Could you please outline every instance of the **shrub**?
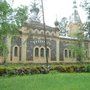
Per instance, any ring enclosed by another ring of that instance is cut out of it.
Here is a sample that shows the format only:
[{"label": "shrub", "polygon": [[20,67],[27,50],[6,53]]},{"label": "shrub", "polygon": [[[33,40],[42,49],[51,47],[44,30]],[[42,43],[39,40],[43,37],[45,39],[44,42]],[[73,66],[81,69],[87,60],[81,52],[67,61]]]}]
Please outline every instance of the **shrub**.
[{"label": "shrub", "polygon": [[19,68],[16,70],[16,74],[19,75],[30,74],[31,72],[30,68],[21,67],[23,68]]},{"label": "shrub", "polygon": [[30,74],[30,68],[24,68],[24,74]]},{"label": "shrub", "polygon": [[88,65],[87,68],[87,72],[90,72],[90,65]]},{"label": "shrub", "polygon": [[32,74],[40,74],[40,72],[38,68],[36,67],[32,68],[30,70],[31,75]]},{"label": "shrub", "polygon": [[46,74],[49,73],[49,68],[45,66],[42,66],[40,70],[41,75],[42,74]]},{"label": "shrub", "polygon": [[2,76],[6,74],[6,68],[4,67],[0,67],[0,76]]},{"label": "shrub", "polygon": [[49,73],[49,71],[47,67],[43,66],[37,66],[39,67],[34,67],[29,70],[31,70],[31,74],[45,74]]},{"label": "shrub", "polygon": [[68,66],[70,67],[66,67],[66,72],[74,72],[74,67],[72,66]]},{"label": "shrub", "polygon": [[85,66],[73,66],[75,65],[69,66],[70,65],[66,66],[61,66],[63,65],[59,66],[56,66],[52,67],[51,71],[52,70],[57,70],[59,72],[86,72],[87,70]]},{"label": "shrub", "polygon": [[52,71],[53,73],[53,71],[58,72],[90,72],[90,65],[55,65],[48,67],[44,65],[43,66],[39,66],[25,67],[27,66],[19,67],[12,67],[8,66],[10,67],[6,66],[2,67],[4,66],[0,66],[0,76],[5,76],[8,75],[6,76],[18,75],[33,74],[46,74],[50,72],[48,71]]},{"label": "shrub", "polygon": [[59,71],[57,72],[66,72],[66,68],[62,66],[56,66],[52,69]]},{"label": "shrub", "polygon": [[6,71],[6,75],[10,76],[15,75],[16,75],[16,69],[11,68],[7,68]]}]

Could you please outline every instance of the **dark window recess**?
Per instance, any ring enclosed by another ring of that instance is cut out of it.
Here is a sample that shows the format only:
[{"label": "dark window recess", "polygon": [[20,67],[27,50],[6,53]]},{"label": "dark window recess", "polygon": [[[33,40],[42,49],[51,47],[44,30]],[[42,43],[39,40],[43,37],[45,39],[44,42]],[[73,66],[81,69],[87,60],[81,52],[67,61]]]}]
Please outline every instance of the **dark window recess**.
[{"label": "dark window recess", "polygon": [[14,50],[14,56],[17,57],[18,55],[18,47],[15,47]]},{"label": "dark window recess", "polygon": [[71,57],[71,50],[69,50],[69,57]]},{"label": "dark window recess", "polygon": [[35,56],[38,57],[39,55],[39,49],[37,48],[35,48]]},{"label": "dark window recess", "polygon": [[68,54],[66,49],[65,52],[65,57],[68,57]]},{"label": "dark window recess", "polygon": [[42,58],[43,56],[44,58],[44,49],[42,47],[40,53]]},{"label": "dark window recess", "polygon": [[46,52],[46,56],[49,57],[49,49],[47,48]]}]

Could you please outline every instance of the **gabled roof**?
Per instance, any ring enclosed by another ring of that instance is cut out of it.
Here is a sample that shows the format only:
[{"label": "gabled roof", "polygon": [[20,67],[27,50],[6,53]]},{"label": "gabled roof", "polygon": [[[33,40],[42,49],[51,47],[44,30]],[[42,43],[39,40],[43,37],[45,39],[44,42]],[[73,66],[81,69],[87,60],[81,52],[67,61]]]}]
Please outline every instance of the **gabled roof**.
[{"label": "gabled roof", "polygon": [[[44,27],[42,23],[34,21],[30,21],[32,22],[25,23],[24,26],[28,27],[33,29],[44,30]],[[45,28],[46,26],[46,30],[50,31],[54,30],[52,31],[58,31],[60,30],[54,27],[51,27],[46,25]]]}]

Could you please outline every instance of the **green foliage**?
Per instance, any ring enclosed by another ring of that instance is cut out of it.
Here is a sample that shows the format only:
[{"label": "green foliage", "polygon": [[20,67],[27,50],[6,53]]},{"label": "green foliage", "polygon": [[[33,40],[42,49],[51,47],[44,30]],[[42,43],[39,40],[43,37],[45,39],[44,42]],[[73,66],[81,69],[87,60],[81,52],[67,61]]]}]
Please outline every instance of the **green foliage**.
[{"label": "green foliage", "polygon": [[31,74],[29,75],[38,74],[48,74],[50,72],[51,73],[52,71],[52,75],[55,71],[55,73],[58,72],[63,73],[61,72],[67,73],[80,72],[78,73],[85,72],[90,72],[90,65],[54,65],[56,66],[51,66],[51,67],[49,70],[47,67],[43,66],[35,66],[30,67],[28,66],[29,67],[25,66],[20,67],[22,66],[18,67],[4,66],[0,66],[0,76],[7,76],[18,75],[22,75]]},{"label": "green foliage", "polygon": [[19,7],[16,9],[15,10],[13,9],[12,8],[6,1],[6,0],[2,1],[0,3],[0,55],[4,57],[6,57],[6,56],[8,52],[7,46],[6,45],[6,41],[5,43],[4,38],[7,38],[7,36],[16,35],[14,34],[19,34],[20,31],[19,30],[26,20],[27,18],[27,7],[23,6]]},{"label": "green foliage", "polygon": [[[83,45],[82,47],[82,44],[79,45],[77,42],[71,45],[70,46],[69,48],[72,49],[72,52],[73,50],[78,61],[82,61],[86,58],[86,49]],[[81,58],[78,60],[79,56]]]},{"label": "green foliage", "polygon": [[12,11],[12,9],[8,3],[4,0],[5,1],[0,2],[0,22],[2,18],[3,19],[6,20],[8,15],[10,15]]},{"label": "green foliage", "polygon": [[51,72],[52,71],[54,71],[52,70],[60,72],[69,73],[80,72],[78,73],[83,72],[90,72],[89,69],[89,67],[90,65],[81,65],[83,64],[79,65],[81,64],[77,65],[78,64],[74,65],[56,65],[52,66]]},{"label": "green foliage", "polygon": [[32,74],[45,74],[49,73],[49,70],[45,67],[41,66],[37,66],[36,68],[36,66],[32,67],[24,67],[26,66],[20,67],[14,67],[8,66],[10,67],[5,66],[7,67],[1,66],[0,69],[0,76],[6,75],[6,76],[19,75]]},{"label": "green foliage", "polygon": [[5,1],[1,2],[0,3],[0,40],[2,36],[3,38],[3,36],[7,35],[8,31],[10,28],[10,24],[8,22],[8,18],[10,14],[11,16],[12,9],[9,4]]},{"label": "green foliage", "polygon": [[26,6],[22,6],[20,7],[15,10],[16,14],[16,15],[15,19],[18,27],[21,27],[27,19],[27,7]]},{"label": "green foliage", "polygon": [[6,73],[6,68],[4,67],[0,67],[0,76],[4,76]]},{"label": "green foliage", "polygon": [[88,65],[87,68],[87,72],[90,72],[90,65]]},{"label": "green foliage", "polygon": [[4,60],[5,59],[8,53],[7,47],[5,43],[5,38],[1,37],[0,42],[0,56],[4,56]]},{"label": "green foliage", "polygon": [[[75,39],[77,40],[68,47],[71,49],[75,52],[75,54],[77,61],[78,61],[82,62],[86,57],[86,48],[84,44],[85,37],[84,36],[82,29],[80,27],[80,31],[79,29],[78,31],[75,35],[77,39]],[[79,26],[81,27],[83,26]]]}]

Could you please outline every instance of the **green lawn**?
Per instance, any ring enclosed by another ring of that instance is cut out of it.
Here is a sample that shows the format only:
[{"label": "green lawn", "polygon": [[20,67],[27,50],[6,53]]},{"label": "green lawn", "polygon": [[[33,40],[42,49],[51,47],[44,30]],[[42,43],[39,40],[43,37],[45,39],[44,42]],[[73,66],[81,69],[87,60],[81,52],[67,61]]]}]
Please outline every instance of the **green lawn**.
[{"label": "green lawn", "polygon": [[20,76],[4,77],[0,77],[0,90],[90,90],[90,73],[51,73],[49,74],[45,74],[41,75],[43,74],[35,75]]}]

